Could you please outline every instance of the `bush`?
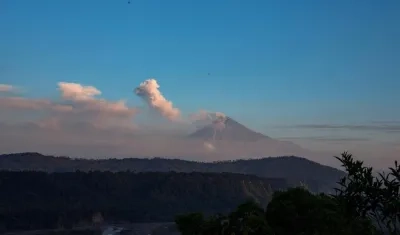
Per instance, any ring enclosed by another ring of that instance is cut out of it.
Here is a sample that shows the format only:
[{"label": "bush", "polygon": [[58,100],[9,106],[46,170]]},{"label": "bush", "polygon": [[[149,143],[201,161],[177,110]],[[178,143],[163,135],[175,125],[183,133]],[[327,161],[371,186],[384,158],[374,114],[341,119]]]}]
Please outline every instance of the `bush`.
[{"label": "bush", "polygon": [[182,234],[210,235],[214,234],[223,235],[239,234],[248,235],[268,234],[279,235],[368,235],[382,234],[399,235],[400,213],[400,198],[399,194],[400,184],[400,166],[395,162],[394,168],[389,168],[390,174],[381,174],[377,177],[373,176],[373,168],[364,166],[362,161],[354,160],[351,154],[344,152],[340,157],[336,157],[341,163],[347,173],[339,182],[335,195],[313,194],[304,188],[294,188],[279,192],[275,192],[265,211],[255,202],[246,202],[228,215],[218,215],[206,218],[200,213],[178,216],[175,223]]}]

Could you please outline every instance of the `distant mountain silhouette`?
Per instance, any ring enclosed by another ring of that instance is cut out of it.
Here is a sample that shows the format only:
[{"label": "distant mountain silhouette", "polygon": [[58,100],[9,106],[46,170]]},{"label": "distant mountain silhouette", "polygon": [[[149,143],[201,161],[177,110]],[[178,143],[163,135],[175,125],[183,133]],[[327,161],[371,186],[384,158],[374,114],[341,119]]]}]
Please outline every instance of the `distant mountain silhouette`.
[{"label": "distant mountain silhouette", "polygon": [[270,138],[260,133],[253,131],[236,121],[231,118],[227,117],[224,123],[225,127],[220,130],[216,130],[212,124],[206,126],[189,135],[190,138],[196,138],[205,140],[209,140],[216,139],[214,140],[235,141],[242,141],[246,142],[255,141],[262,139],[270,139]]},{"label": "distant mountain silhouette", "polygon": [[335,168],[327,166],[302,158],[293,156],[285,157],[271,157],[259,159],[213,162],[209,163],[172,159],[159,158],[147,159],[133,158],[100,160],[74,159],[63,157],[46,156],[38,153],[17,153],[13,154],[0,155],[0,170],[9,170],[14,171],[27,170],[53,172],[89,171],[93,170],[118,172],[116,171],[153,172],[213,172],[217,173],[224,172],[237,173],[255,175],[267,178],[283,178],[288,180],[292,185],[296,186],[302,183],[308,185],[309,189],[316,192],[326,191],[331,191],[336,185],[336,183],[345,173]]}]

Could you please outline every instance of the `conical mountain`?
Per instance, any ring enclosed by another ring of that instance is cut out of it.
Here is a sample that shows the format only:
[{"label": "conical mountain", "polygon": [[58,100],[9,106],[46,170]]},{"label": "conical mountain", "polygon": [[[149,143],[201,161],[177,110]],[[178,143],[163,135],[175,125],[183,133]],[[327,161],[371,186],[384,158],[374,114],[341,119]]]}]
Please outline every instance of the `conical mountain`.
[{"label": "conical mountain", "polygon": [[215,140],[232,141],[251,142],[260,140],[265,139],[269,139],[271,138],[260,133],[254,131],[250,129],[229,117],[226,117],[224,124],[224,128],[215,128],[215,125],[211,124],[205,126],[193,133],[189,135],[190,138],[194,138],[206,140],[210,140],[214,139]]}]

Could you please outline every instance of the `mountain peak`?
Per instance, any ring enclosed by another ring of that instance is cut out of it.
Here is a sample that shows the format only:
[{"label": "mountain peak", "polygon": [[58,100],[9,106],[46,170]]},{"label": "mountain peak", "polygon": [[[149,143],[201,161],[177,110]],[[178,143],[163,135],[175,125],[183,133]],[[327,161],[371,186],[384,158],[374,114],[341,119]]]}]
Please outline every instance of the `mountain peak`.
[{"label": "mountain peak", "polygon": [[220,119],[214,120],[212,124],[207,125],[201,128],[195,132],[189,135],[190,138],[194,138],[206,140],[215,140],[234,141],[238,141],[251,142],[256,141],[262,139],[269,139],[269,137],[262,134],[249,129],[245,126],[240,123],[229,117],[225,117],[224,119]]}]

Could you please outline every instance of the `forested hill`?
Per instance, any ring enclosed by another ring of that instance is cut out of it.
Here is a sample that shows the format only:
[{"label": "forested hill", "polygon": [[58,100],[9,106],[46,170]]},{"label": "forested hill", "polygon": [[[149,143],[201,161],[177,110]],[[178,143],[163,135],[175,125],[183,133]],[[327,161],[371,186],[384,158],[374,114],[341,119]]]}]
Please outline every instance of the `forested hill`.
[{"label": "forested hill", "polygon": [[328,191],[335,187],[340,177],[344,176],[344,172],[332,167],[322,165],[304,158],[291,156],[287,157],[271,157],[259,159],[230,161],[206,163],[173,159],[158,158],[148,159],[131,158],[119,159],[92,160],[84,159],[73,159],[65,157],[59,157],[47,156],[36,153],[19,153],[15,154],[10,154],[0,155],[0,170],[29,170],[53,172],[84,171],[96,170],[103,171],[113,171],[113,172],[130,170],[136,172],[167,172],[171,171],[182,172],[226,172],[246,174],[251,174],[263,177],[272,178],[285,178],[293,185],[299,185],[300,182],[307,184],[310,190],[315,191]]},{"label": "forested hill", "polygon": [[265,205],[272,198],[272,192],[278,189],[285,189],[289,186],[284,179],[269,179],[246,175],[227,173],[167,173],[99,172],[71,172],[57,173],[35,172],[16,172],[0,171],[0,228],[10,230],[67,227],[79,224],[92,224],[92,215],[99,214],[107,221],[157,222],[164,221],[172,221],[177,214],[199,211],[209,214],[220,212],[228,212],[244,201],[252,199]]}]

